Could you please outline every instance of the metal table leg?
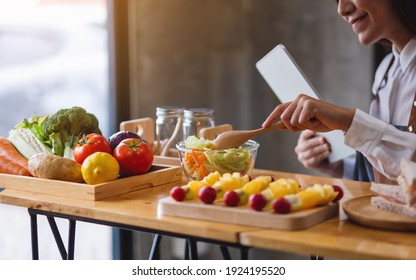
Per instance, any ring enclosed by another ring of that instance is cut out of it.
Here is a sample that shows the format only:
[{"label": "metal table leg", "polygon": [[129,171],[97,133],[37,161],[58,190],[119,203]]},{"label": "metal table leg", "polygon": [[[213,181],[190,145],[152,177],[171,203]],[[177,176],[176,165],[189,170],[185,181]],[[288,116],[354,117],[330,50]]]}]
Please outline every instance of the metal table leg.
[{"label": "metal table leg", "polygon": [[68,246],[68,260],[72,260],[74,259],[75,241],[76,221],[75,220],[69,220],[69,227]]},{"label": "metal table leg", "polygon": [[69,221],[68,248],[68,253],[63,242],[58,228],[55,221],[54,217],[48,216],[47,217],[48,221],[54,237],[62,258],[64,260],[72,260],[74,259],[75,237],[76,221],[74,220],[68,219]]},{"label": "metal table leg", "polygon": [[190,238],[186,238],[185,241],[185,248],[184,259],[187,260],[198,260],[198,258],[197,245],[195,240]]},{"label": "metal table leg", "polygon": [[[53,216],[47,215],[45,214],[52,232],[59,251],[62,259],[65,260],[74,260],[75,237],[76,231],[75,232],[76,226],[76,220],[68,219],[69,223],[68,246],[68,253],[67,251],[58,228],[55,220]],[[29,213],[31,221],[31,231],[32,253],[32,260],[39,260],[38,232],[37,227],[37,214],[29,208]]]},{"label": "metal table leg", "polygon": [[64,260],[68,259],[67,250],[66,252],[65,246],[62,240],[59,230],[57,226],[54,218],[52,217],[47,216],[47,219],[49,224],[59,251],[62,259]]},{"label": "metal table leg", "polygon": [[149,256],[148,260],[153,260],[160,259],[159,248],[160,243],[162,238],[162,235],[158,234],[154,234],[152,246]]},{"label": "metal table leg", "polygon": [[241,247],[240,250],[240,259],[243,260],[248,260],[248,256],[249,250],[247,247]]},{"label": "metal table leg", "polygon": [[231,260],[231,256],[229,252],[228,247],[220,245],[219,247],[221,252],[221,254],[224,260]]},{"label": "metal table leg", "polygon": [[191,260],[198,260],[197,244],[196,240],[192,239],[188,239],[190,251],[190,256]]},{"label": "metal table leg", "polygon": [[189,246],[190,248],[189,244],[188,239],[185,239],[185,245],[184,256],[184,260],[189,260],[190,258],[190,254],[189,250],[190,252]]},{"label": "metal table leg", "polygon": [[324,258],[324,257],[316,255],[311,255],[310,258],[312,260],[323,260]]},{"label": "metal table leg", "polygon": [[[154,233],[153,245],[148,259],[156,259],[160,246],[162,236],[165,235],[178,238],[182,238],[186,241],[185,246],[184,259],[198,260],[197,241],[212,243],[220,246],[221,251],[224,259],[232,259],[228,251],[228,247],[234,247],[240,249],[240,259],[247,260],[249,247],[241,246],[236,246],[233,244],[213,241],[215,240],[194,238],[188,236],[159,231],[133,226],[98,220],[59,213],[54,213],[42,210],[34,209],[28,209],[30,217],[31,225],[32,253],[32,258],[35,260],[39,259],[38,235],[37,226],[37,215],[42,215],[47,217],[56,242],[63,259],[74,259],[75,238],[76,228],[76,221],[81,221],[109,226],[113,227],[113,258],[127,260],[133,259],[133,244],[132,231],[140,231]],[[66,250],[55,222],[54,218],[61,218],[69,221],[68,253]]]},{"label": "metal table leg", "polygon": [[32,259],[35,260],[39,260],[39,256],[38,239],[37,220],[37,216],[36,214],[31,212],[29,208],[30,221],[31,231],[31,235],[32,255]]},{"label": "metal table leg", "polygon": [[132,231],[123,229],[115,228],[113,228],[113,259],[118,260],[132,260],[133,258],[133,236]]}]

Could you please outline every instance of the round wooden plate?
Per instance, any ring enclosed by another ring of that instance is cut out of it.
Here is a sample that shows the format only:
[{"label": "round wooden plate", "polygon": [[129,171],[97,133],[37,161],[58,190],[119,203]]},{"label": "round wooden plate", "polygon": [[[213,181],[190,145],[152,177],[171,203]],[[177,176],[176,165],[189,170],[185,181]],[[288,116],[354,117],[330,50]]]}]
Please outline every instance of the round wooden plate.
[{"label": "round wooden plate", "polygon": [[365,226],[381,229],[391,230],[398,231],[416,231],[416,219],[414,219],[391,212],[379,209],[371,205],[371,199],[372,195],[353,198],[343,203],[342,207],[345,213],[348,217],[352,221]]}]

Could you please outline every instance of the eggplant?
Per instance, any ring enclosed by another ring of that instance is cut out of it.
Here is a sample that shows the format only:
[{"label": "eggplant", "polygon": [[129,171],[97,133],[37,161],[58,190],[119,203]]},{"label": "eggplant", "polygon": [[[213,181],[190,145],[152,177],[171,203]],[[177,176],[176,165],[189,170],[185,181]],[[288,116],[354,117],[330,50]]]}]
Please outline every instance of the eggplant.
[{"label": "eggplant", "polygon": [[125,139],[132,138],[140,139],[141,140],[146,143],[147,143],[147,141],[137,134],[129,131],[119,131],[110,136],[108,140],[112,151],[116,148],[119,143]]}]

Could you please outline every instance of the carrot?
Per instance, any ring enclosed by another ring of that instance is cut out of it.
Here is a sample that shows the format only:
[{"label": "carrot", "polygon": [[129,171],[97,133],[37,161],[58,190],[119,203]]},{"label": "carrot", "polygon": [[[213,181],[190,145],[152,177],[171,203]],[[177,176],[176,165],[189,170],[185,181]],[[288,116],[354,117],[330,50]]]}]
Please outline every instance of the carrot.
[{"label": "carrot", "polygon": [[184,157],[184,161],[187,166],[190,167],[194,165],[195,161],[194,161],[190,152],[187,152]]},{"label": "carrot", "polygon": [[202,170],[202,174],[203,176],[201,177],[204,177],[209,174],[209,173],[203,162],[205,159],[206,161],[206,155],[204,154],[202,154],[200,158],[199,157],[201,164],[200,162],[200,167]]},{"label": "carrot", "polygon": [[203,162],[206,158],[205,154],[202,154],[201,157],[198,157],[198,156],[193,149],[192,151],[191,149],[191,153],[192,157],[196,163],[192,169],[193,170],[191,173],[194,171],[195,171],[196,167],[199,167],[199,174],[201,178],[206,177],[204,176],[208,175],[208,171],[203,163]]},{"label": "carrot", "polygon": [[206,172],[206,168],[203,166],[202,165],[199,169],[199,174],[200,178],[203,178],[207,175],[209,174]]},{"label": "carrot", "polygon": [[17,175],[32,176],[28,169],[28,163],[27,159],[23,157],[8,139],[0,136],[0,173],[4,173]]},{"label": "carrot", "polygon": [[198,165],[199,167],[202,163],[200,159],[194,150],[191,150],[191,153],[192,157]]},{"label": "carrot", "polygon": [[190,169],[189,173],[191,174],[194,173],[197,168],[198,168],[198,164],[197,163]]}]

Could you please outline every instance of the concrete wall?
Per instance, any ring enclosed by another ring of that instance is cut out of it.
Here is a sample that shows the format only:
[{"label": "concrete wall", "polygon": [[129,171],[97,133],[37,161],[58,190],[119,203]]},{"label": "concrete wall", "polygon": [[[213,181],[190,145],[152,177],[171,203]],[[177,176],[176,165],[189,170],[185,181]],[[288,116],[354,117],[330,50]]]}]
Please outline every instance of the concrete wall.
[{"label": "concrete wall", "polygon": [[[186,107],[210,107],[215,109],[216,124],[229,123],[237,129],[256,129],[279,102],[255,68],[255,63],[278,43],[285,44],[320,94],[324,99],[342,105],[367,109],[370,97],[370,87],[372,76],[372,48],[359,46],[355,35],[337,14],[335,1],[327,0],[189,0],[131,0],[129,4],[130,64],[131,101],[130,108],[132,118],[150,116],[155,116],[156,105],[180,105]],[[255,138],[261,143],[256,167],[292,172],[308,173],[297,161],[293,151],[298,134],[286,132],[275,132]]]}]

